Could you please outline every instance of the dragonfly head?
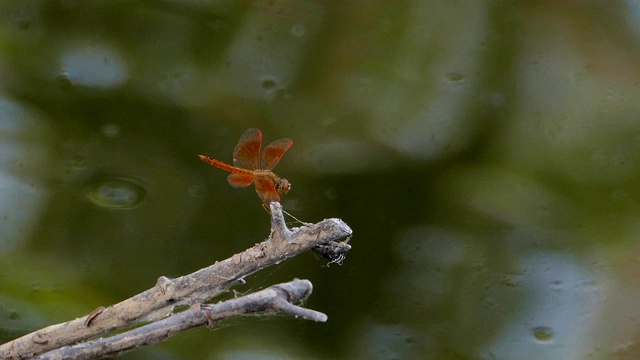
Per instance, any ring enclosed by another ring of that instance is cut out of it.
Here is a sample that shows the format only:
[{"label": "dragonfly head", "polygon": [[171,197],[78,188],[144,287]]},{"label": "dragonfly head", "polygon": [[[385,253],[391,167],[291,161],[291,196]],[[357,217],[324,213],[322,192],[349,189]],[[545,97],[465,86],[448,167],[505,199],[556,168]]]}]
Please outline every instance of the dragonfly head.
[{"label": "dragonfly head", "polygon": [[283,195],[287,194],[290,190],[291,188],[291,184],[284,178],[280,178],[277,183],[276,186],[277,191],[281,194]]}]

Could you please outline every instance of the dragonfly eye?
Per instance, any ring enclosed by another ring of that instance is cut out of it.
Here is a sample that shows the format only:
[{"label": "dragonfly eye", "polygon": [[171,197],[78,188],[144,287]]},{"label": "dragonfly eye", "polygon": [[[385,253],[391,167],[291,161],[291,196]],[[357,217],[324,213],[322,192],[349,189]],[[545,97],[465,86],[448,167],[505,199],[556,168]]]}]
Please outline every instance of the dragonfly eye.
[{"label": "dragonfly eye", "polygon": [[291,184],[286,179],[282,178],[280,178],[276,186],[278,192],[284,195],[285,194],[291,189]]}]

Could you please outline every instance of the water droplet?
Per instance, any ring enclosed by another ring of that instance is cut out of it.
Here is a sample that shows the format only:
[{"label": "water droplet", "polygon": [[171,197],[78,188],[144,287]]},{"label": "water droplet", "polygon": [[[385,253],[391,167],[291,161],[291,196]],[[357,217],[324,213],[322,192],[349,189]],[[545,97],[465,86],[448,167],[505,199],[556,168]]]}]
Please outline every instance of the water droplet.
[{"label": "water droplet", "polygon": [[539,342],[543,343],[547,343],[553,340],[554,335],[553,331],[549,328],[547,327],[541,326],[533,329],[533,334],[536,340]]},{"label": "water droplet", "polygon": [[327,199],[332,200],[336,200],[338,196],[335,188],[326,188],[324,192]]},{"label": "water droplet", "polygon": [[76,155],[69,157],[69,162],[68,162],[70,169],[71,167],[73,171],[80,171],[84,170],[87,166],[86,159],[82,156]]},{"label": "water droplet", "polygon": [[291,33],[293,36],[300,37],[304,36],[306,32],[305,28],[303,24],[294,24],[291,29]]},{"label": "water droplet", "polygon": [[322,122],[322,126],[327,127],[329,127],[337,123],[337,118],[333,117],[326,117]]},{"label": "water droplet", "polygon": [[8,319],[12,320],[16,320],[20,318],[19,314],[15,311],[12,311],[8,313]]},{"label": "water droplet", "polygon": [[87,168],[87,162],[85,158],[81,156],[77,155],[70,155],[67,159],[64,166],[63,170],[63,174],[66,180],[70,181],[78,175],[82,175]]},{"label": "water droplet", "polygon": [[23,19],[18,19],[16,23],[18,28],[18,29],[25,30],[29,28],[30,26],[30,21],[27,19],[21,18]]},{"label": "water droplet", "polygon": [[465,79],[464,75],[457,72],[449,72],[444,76],[451,82],[460,83],[464,81]]},{"label": "water droplet", "polygon": [[119,178],[120,179],[108,179],[95,182],[87,186],[86,196],[92,203],[101,208],[112,210],[128,210],[136,207],[140,205],[146,196],[146,189],[132,180]]},{"label": "water droplet", "polygon": [[65,89],[69,89],[73,86],[73,82],[69,73],[65,72],[61,72],[56,76],[56,80],[61,87]]},{"label": "water droplet", "polygon": [[520,286],[522,279],[521,281],[521,276],[510,274],[506,274],[508,275],[505,275],[499,279],[499,282],[505,286],[510,287],[516,287]]},{"label": "water droplet", "polygon": [[268,90],[274,89],[275,88],[277,84],[277,80],[275,78],[271,77],[264,77],[262,80],[262,85],[263,89]]},{"label": "water droplet", "polygon": [[100,129],[103,135],[110,138],[114,138],[118,136],[120,132],[120,127],[118,124],[112,123],[108,123],[103,125]]},{"label": "water droplet", "polygon": [[599,285],[597,281],[593,280],[589,281],[585,281],[585,282],[581,284],[583,289],[586,291],[595,291],[599,289]]},{"label": "water droplet", "polygon": [[556,280],[551,283],[551,287],[555,289],[562,289],[563,287],[563,281],[561,280]]}]

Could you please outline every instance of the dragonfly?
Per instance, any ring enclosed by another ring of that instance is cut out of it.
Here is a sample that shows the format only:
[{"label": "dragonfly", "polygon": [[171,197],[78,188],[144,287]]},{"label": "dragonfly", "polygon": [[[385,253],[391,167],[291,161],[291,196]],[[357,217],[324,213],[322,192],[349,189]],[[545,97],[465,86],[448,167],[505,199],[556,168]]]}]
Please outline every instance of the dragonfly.
[{"label": "dragonfly", "polygon": [[227,178],[230,185],[237,188],[247,187],[254,183],[256,192],[262,201],[263,207],[267,208],[270,202],[280,202],[280,194],[284,195],[290,191],[291,187],[289,181],[276,175],[272,170],[292,145],[293,141],[288,138],[282,138],[274,141],[265,147],[260,156],[262,133],[258,128],[250,128],[243,133],[233,151],[233,166],[226,163],[204,155],[198,155],[201,160],[211,165],[231,173]]}]

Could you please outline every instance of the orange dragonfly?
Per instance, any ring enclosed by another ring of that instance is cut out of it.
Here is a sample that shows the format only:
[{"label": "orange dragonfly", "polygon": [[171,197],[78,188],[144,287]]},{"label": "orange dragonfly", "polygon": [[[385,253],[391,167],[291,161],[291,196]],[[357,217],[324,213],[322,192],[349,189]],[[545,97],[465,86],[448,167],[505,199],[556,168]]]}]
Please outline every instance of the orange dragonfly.
[{"label": "orange dragonfly", "polygon": [[204,155],[198,155],[201,160],[209,164],[231,173],[227,178],[230,185],[237,188],[246,187],[254,183],[256,191],[264,204],[280,201],[280,194],[286,194],[292,186],[286,179],[278,177],[272,170],[294,142],[290,139],[282,138],[274,141],[264,148],[261,160],[260,154],[262,135],[261,130],[254,128],[250,128],[241,136],[233,152],[233,166],[223,162]]}]

